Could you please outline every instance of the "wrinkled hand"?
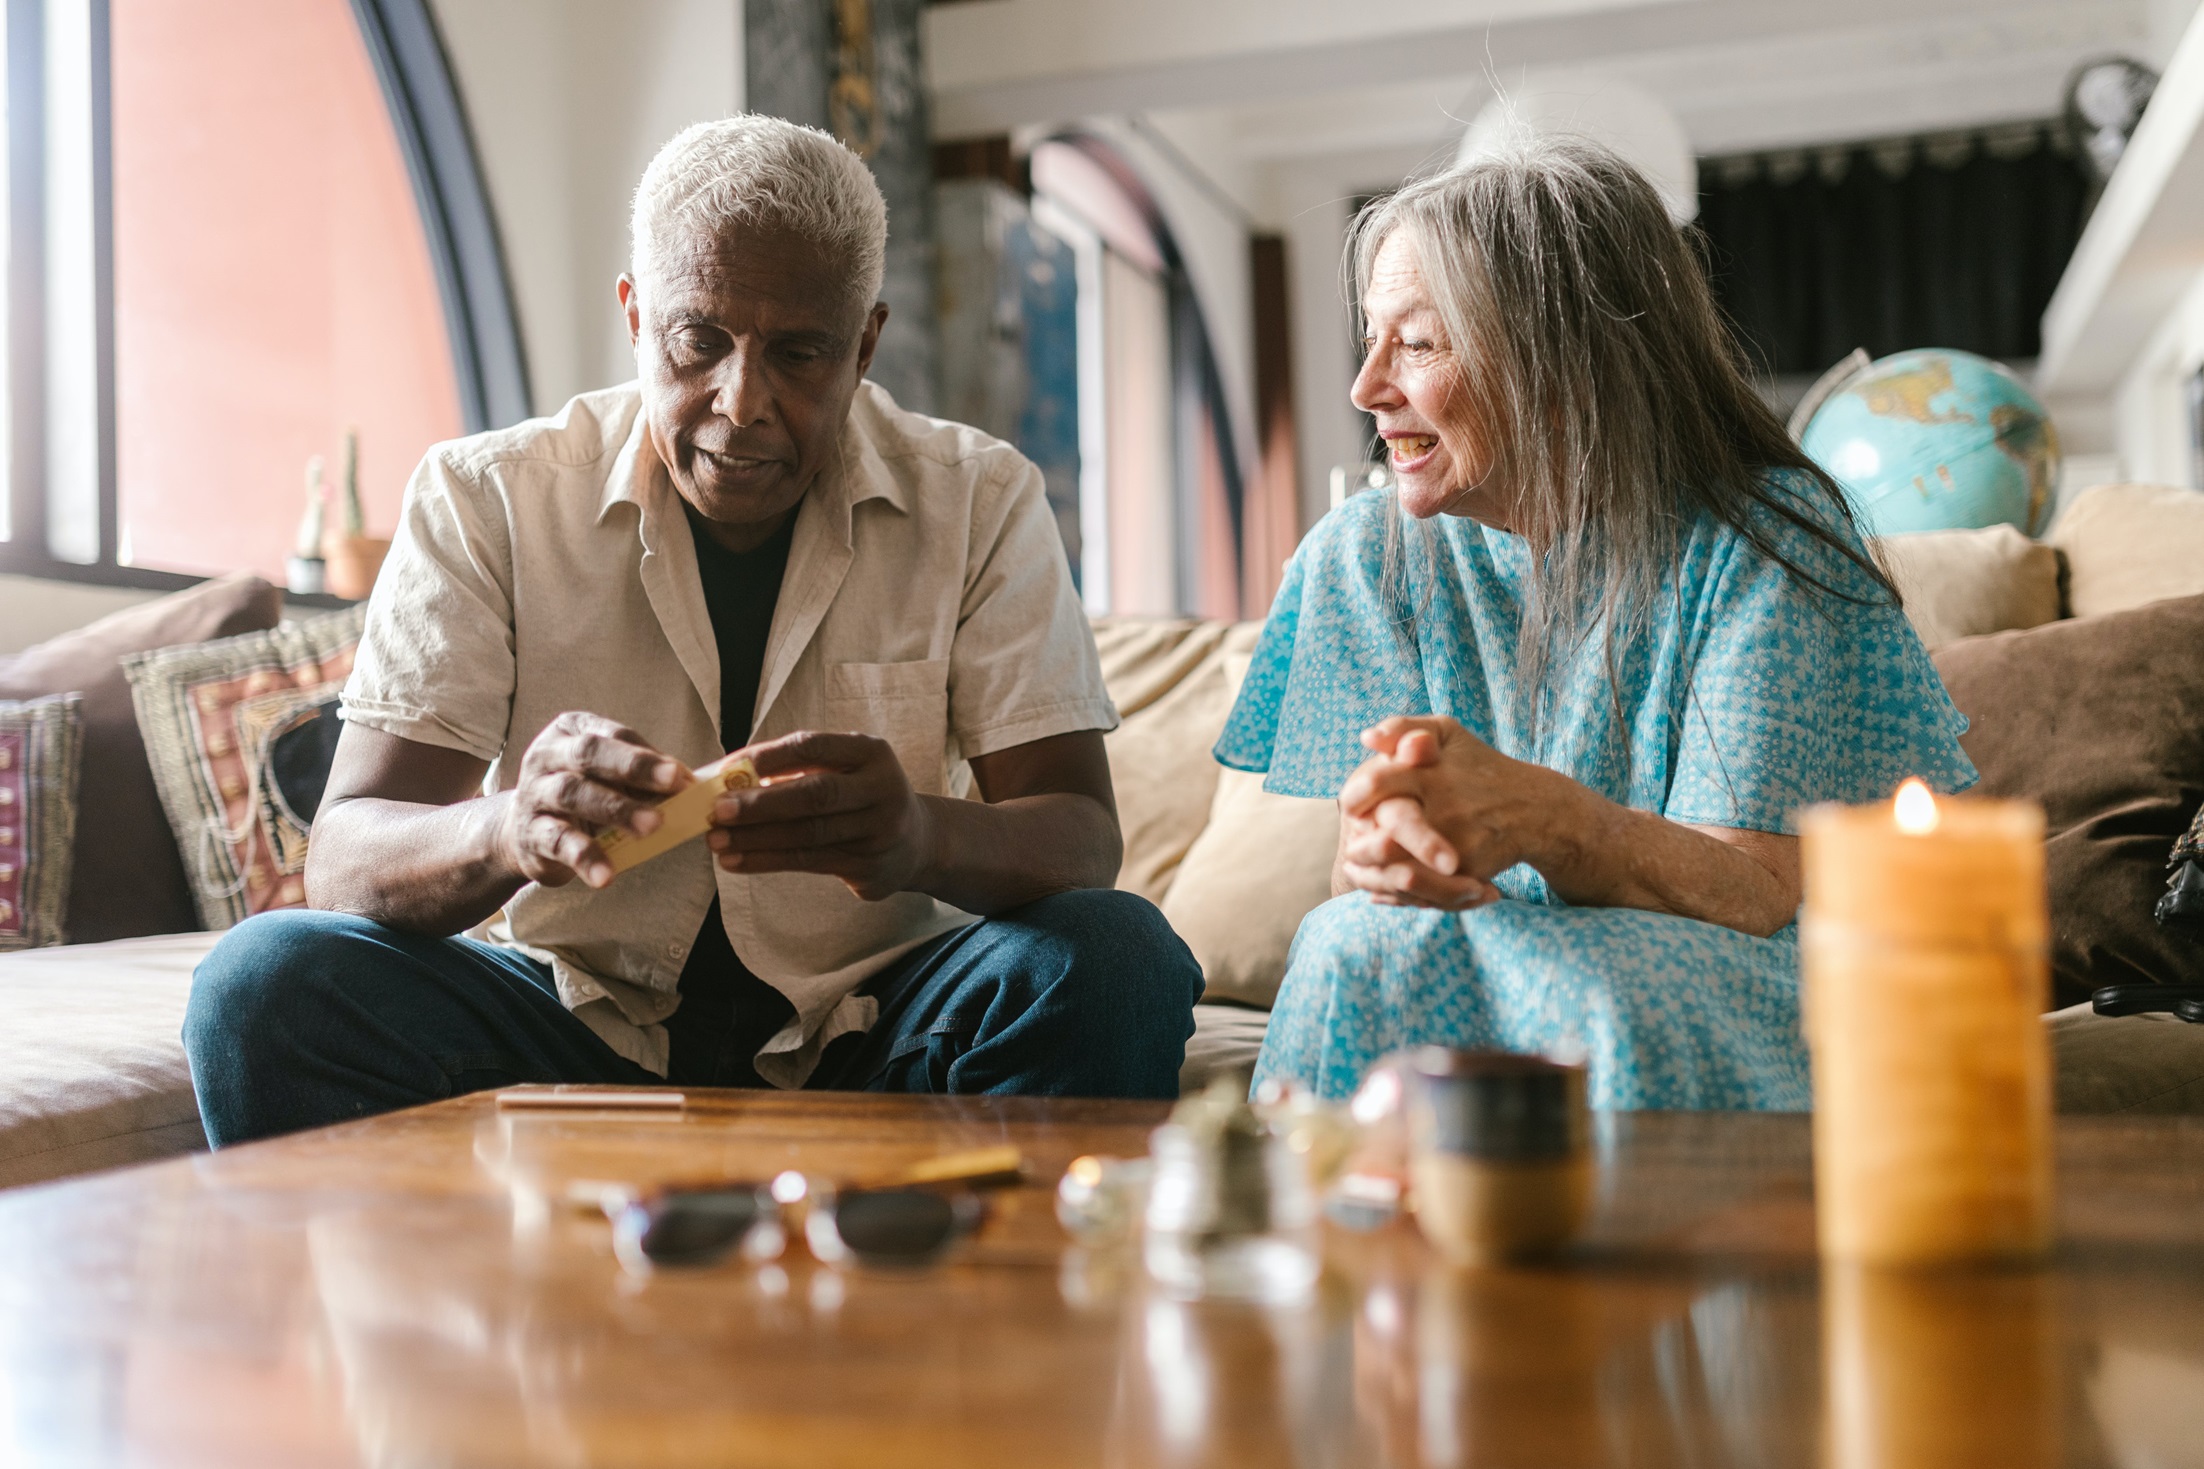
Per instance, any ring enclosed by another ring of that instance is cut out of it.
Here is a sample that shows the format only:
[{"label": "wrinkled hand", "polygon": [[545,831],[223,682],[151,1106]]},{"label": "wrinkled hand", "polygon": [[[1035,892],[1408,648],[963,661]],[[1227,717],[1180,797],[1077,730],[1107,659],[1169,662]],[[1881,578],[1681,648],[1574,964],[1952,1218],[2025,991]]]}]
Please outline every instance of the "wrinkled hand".
[{"label": "wrinkled hand", "polygon": [[1343,875],[1381,903],[1451,909],[1476,907],[1498,896],[1489,880],[1511,867],[1539,856],[1555,830],[1560,779],[1548,770],[1503,756],[1450,718],[1396,716],[1364,732],[1361,740],[1373,753],[1341,790]]},{"label": "wrinkled hand", "polygon": [[802,732],[750,747],[746,750],[765,786],[729,793],[715,804],[708,841],[722,869],[735,873],[806,872],[837,876],[859,897],[875,901],[911,889],[932,858],[932,821],[927,807],[913,792],[891,745],[868,735]]},{"label": "wrinkled hand", "polygon": [[562,713],[542,730],[523,755],[517,782],[504,809],[496,841],[501,858],[513,873],[548,886],[562,886],[577,875],[590,887],[603,887],[616,875],[595,840],[597,830],[622,825],[641,837],[655,830],[661,819],[655,805],[691,781],[682,764],[648,746],[635,731],[602,716],[581,712]]}]

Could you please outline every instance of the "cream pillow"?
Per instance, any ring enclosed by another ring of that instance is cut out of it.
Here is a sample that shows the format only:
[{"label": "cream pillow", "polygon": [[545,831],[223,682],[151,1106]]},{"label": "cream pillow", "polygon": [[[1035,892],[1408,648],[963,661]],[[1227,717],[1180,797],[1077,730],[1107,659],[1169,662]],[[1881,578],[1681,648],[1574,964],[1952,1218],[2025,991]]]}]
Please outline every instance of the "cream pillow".
[{"label": "cream pillow", "polygon": [[2070,501],[2047,532],[2044,539],[2064,553],[2068,566],[2068,611],[2075,618],[2125,610],[2158,600],[2204,593],[2204,494],[2181,488],[2141,484],[2118,484],[2093,487]]},{"label": "cream pillow", "polygon": [[1925,646],[1932,650],[1963,637],[2037,626],[2060,618],[2058,552],[2007,524],[1985,528],[1908,533],[1879,538],[1872,544],[1876,558],[1903,595],[1906,612]]},{"label": "cream pillow", "polygon": [[1124,722],[1105,739],[1124,843],[1124,858],[1116,886],[1160,902],[1183,858],[1208,819],[1219,771],[1210,751],[1221,732],[1237,690],[1238,676],[1226,662],[1235,653],[1243,670],[1260,624],[1109,620],[1095,627],[1105,680]]},{"label": "cream pillow", "polygon": [[1226,770],[1221,773],[1207,825],[1185,855],[1160,909],[1200,962],[1206,979],[1205,1000],[1223,999],[1269,1008],[1284,976],[1289,947],[1304,915],[1328,898],[1340,823],[1334,801],[1280,796],[1262,791],[1262,775]]}]

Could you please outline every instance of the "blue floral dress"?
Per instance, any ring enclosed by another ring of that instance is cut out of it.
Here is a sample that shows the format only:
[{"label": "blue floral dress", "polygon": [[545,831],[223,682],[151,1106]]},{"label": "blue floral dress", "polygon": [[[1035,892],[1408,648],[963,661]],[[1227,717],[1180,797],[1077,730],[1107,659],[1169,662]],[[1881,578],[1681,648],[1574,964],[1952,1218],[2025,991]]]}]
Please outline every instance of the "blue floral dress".
[{"label": "blue floral dress", "polygon": [[[1549,672],[1546,728],[1535,740],[1517,686],[1517,642],[1530,553],[1523,539],[1459,517],[1406,523],[1379,492],[1354,497],[1312,531],[1290,565],[1215,755],[1231,768],[1267,772],[1267,791],[1332,798],[1363,759],[1359,731],[1392,714],[1448,714],[1504,754],[1558,770],[1612,800],[1686,823],[1793,833],[1795,812],[1810,802],[1880,800],[1909,774],[1952,792],[1977,778],[1956,737],[1966,729],[1903,612],[1880,599],[1867,606],[1819,595],[1734,530],[1704,522],[1687,535],[1679,563],[1643,630],[1605,650],[1597,633]],[[1519,865],[1498,878],[1501,900],[1463,914],[1383,906],[1354,893],[1318,907],[1301,925],[1255,1075],[1297,1077],[1328,1098],[1348,1095],[1376,1060],[1401,1046],[1436,1043],[1586,1057],[1595,1107],[1805,1110],[1810,1104],[1808,1063],[1799,1024],[1796,930],[1761,939],[1705,922],[1630,909],[1569,907],[1531,869]],[[1865,597],[1876,590],[1859,568],[1773,512],[1761,516],[1764,536],[1825,583]],[[1806,515],[1820,502],[1803,480],[1774,482]],[[1396,573],[1385,576],[1389,533]]]}]

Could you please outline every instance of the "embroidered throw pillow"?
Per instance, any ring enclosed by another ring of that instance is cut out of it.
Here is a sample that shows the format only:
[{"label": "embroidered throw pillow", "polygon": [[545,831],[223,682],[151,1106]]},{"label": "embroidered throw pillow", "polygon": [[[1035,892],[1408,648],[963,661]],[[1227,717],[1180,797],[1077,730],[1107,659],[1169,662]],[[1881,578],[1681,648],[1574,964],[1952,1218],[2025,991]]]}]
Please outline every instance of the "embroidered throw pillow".
[{"label": "embroidered throw pillow", "polygon": [[298,772],[302,760],[334,746],[326,737],[336,700],[350,674],[364,619],[364,606],[247,635],[138,655],[124,661],[152,771],[190,880],[201,921],[210,929],[225,929],[260,911],[305,905],[303,874],[313,804],[319,803],[320,779]]},{"label": "embroidered throw pillow", "polygon": [[69,943],[80,944],[196,930],[199,926],[193,895],[148,762],[121,659],[131,654],[259,631],[277,626],[282,614],[282,593],[262,579],[241,572],[137,605],[18,653],[0,657],[0,699],[28,700],[69,692],[81,695],[82,748],[78,800],[78,831],[64,924]]},{"label": "embroidered throw pillow", "polygon": [[68,898],[74,844],[82,738],[81,698],[72,692],[24,702],[0,701],[0,951],[55,945],[63,941],[63,917]]}]

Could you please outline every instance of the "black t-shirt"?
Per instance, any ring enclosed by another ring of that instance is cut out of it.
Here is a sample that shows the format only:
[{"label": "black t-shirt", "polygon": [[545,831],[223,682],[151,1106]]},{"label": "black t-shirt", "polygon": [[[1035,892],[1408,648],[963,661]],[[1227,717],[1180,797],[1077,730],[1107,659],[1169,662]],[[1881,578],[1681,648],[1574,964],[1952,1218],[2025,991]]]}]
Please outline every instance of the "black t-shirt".
[{"label": "black t-shirt", "polygon": [[[679,982],[680,1004],[666,1022],[670,1043],[669,1081],[694,1085],[763,1086],[752,1062],[757,1049],[794,1015],[790,1001],[747,970],[728,942],[716,896],[692,947]],[[731,552],[714,540],[701,516],[685,504],[720,662],[721,686],[719,721],[722,746],[729,751],[747,744],[764,664],[767,642],[793,536],[794,514],[767,542],[748,552]]]}]

